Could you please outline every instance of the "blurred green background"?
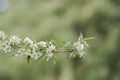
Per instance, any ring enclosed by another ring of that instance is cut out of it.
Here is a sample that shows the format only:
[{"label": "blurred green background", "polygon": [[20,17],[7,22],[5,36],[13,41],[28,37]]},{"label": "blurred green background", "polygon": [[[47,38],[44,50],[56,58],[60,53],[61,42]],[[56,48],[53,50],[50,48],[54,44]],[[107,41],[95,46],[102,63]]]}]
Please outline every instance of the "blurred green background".
[{"label": "blurred green background", "polygon": [[55,65],[54,66],[52,61],[47,62],[45,61],[40,64],[36,61],[32,60],[30,64],[27,64],[25,58],[19,57],[21,58],[17,58],[10,54],[6,54],[0,53],[0,80],[120,80],[120,0],[8,0],[9,6],[5,11],[1,12],[0,13],[0,30],[2,30],[7,34],[12,35],[16,35],[22,38],[26,37],[27,36],[34,40],[40,41],[41,40],[49,40],[53,39],[57,41],[76,41],[79,35],[79,31],[83,33],[85,37],[95,37],[95,39],[88,42],[90,46],[88,52],[87,50],[87,55],[84,59],[80,59],[78,58],[72,59],[68,58],[67,54],[58,54],[57,61]]}]

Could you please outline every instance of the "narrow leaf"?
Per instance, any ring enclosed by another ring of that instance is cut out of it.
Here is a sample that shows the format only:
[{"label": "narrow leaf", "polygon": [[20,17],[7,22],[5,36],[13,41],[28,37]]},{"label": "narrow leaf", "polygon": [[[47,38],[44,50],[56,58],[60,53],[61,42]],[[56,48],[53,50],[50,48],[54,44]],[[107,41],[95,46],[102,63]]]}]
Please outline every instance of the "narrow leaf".
[{"label": "narrow leaf", "polygon": [[31,57],[29,56],[27,56],[27,62],[29,65]]}]

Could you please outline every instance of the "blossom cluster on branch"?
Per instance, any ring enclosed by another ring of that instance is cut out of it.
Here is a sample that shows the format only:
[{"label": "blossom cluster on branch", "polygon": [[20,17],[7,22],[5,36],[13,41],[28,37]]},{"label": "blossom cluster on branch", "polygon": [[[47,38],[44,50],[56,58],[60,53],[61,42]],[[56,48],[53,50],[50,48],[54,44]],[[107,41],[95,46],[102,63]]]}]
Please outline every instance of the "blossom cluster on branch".
[{"label": "blossom cluster on branch", "polygon": [[90,39],[88,38],[83,38],[83,35],[81,34],[77,41],[74,43],[67,41],[69,42],[56,42],[52,40],[50,42],[44,41],[42,41],[36,42],[32,40],[28,37],[24,38],[25,39],[20,39],[20,38],[14,35],[12,36],[6,36],[4,32],[2,31],[0,31],[0,51],[2,51],[4,53],[9,53],[13,51],[17,51],[16,52],[15,56],[26,56],[28,60],[31,58],[37,60],[37,59],[41,59],[43,57],[48,61],[50,59],[54,58],[57,53],[69,53],[69,56],[72,57],[77,57],[77,56],[81,58],[82,57],[85,55],[85,51],[88,46],[88,43],[87,45],[86,40]]}]

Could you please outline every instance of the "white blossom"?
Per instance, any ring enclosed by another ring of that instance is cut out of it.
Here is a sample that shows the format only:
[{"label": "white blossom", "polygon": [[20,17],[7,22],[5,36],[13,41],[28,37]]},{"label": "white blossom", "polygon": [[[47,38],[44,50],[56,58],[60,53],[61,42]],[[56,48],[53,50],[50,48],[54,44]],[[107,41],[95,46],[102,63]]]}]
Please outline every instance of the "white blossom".
[{"label": "white blossom", "polygon": [[3,40],[6,38],[6,37],[3,31],[0,31],[0,39]]},{"label": "white blossom", "polygon": [[74,45],[78,51],[84,50],[85,46],[82,42],[81,44],[78,40],[78,42],[74,43]]},{"label": "white blossom", "polygon": [[30,38],[26,37],[24,40],[24,42],[29,44],[33,44],[33,42]]},{"label": "white blossom", "polygon": [[39,50],[38,52],[38,48],[36,44],[30,44],[30,46],[26,48],[23,48],[19,49],[18,53],[14,56],[21,56],[22,55],[29,56],[34,59],[37,59],[42,56],[42,54]]},{"label": "white blossom", "polygon": [[56,50],[56,46],[54,45],[50,42],[50,44],[46,51],[46,53],[47,61],[54,56],[53,51]]},{"label": "white blossom", "polygon": [[17,51],[19,52],[14,56],[23,56],[21,55],[30,56],[31,54],[31,50],[27,48],[21,48]]},{"label": "white blossom", "polygon": [[15,45],[13,44],[19,44],[21,42],[21,38],[20,40],[17,36],[13,35],[14,36],[11,36],[9,40],[11,44]]},{"label": "white blossom", "polygon": [[47,46],[47,43],[45,41],[41,41],[37,44],[44,48],[48,47]]},{"label": "white blossom", "polygon": [[85,54],[85,48],[88,47],[87,43],[83,40],[83,36],[81,35],[76,43],[73,44],[74,48],[77,50],[78,54],[79,57],[83,57]]},{"label": "white blossom", "polygon": [[52,51],[56,49],[56,46],[50,43],[49,47],[47,48],[46,53],[52,53]]},{"label": "white blossom", "polygon": [[7,40],[5,41],[0,43],[0,50],[4,51],[5,53],[10,52],[11,52],[12,48]]},{"label": "white blossom", "polygon": [[49,53],[45,56],[47,56],[47,60],[46,58],[47,61],[54,56],[53,53]]},{"label": "white blossom", "polygon": [[38,45],[35,43],[31,44],[30,43],[30,47],[33,51],[34,50],[38,49]]},{"label": "white blossom", "polygon": [[38,49],[38,45],[36,44],[32,44],[30,45],[31,51],[31,55],[30,53],[31,58],[36,59],[37,59],[42,56],[42,51],[41,53]]},{"label": "white blossom", "polygon": [[20,48],[17,53],[17,54],[14,55],[16,56],[20,56],[24,54],[26,50],[25,48]]},{"label": "white blossom", "polygon": [[37,53],[38,52],[33,52],[31,55],[30,54],[31,58],[35,59],[35,60],[42,56],[43,54],[41,52]]}]

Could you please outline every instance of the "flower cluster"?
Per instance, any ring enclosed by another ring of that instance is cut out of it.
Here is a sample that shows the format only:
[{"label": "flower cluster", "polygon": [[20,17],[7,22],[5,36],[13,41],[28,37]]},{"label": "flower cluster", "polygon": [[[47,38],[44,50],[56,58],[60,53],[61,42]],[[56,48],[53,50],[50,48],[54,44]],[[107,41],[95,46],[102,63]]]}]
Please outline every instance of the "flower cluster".
[{"label": "flower cluster", "polygon": [[[52,41],[48,42],[42,41],[37,42],[33,41],[28,37],[24,38],[25,39],[20,39],[20,38],[14,35],[9,37],[10,36],[6,36],[3,31],[0,31],[0,51],[3,51],[5,53],[10,53],[12,51],[17,51],[15,55],[16,56],[24,56],[32,58],[36,60],[42,58],[40,57],[45,57],[47,61],[52,58],[53,58],[56,53],[69,52],[71,53],[69,54],[71,57],[75,55],[79,56],[77,57],[82,57],[84,56],[86,47],[88,47],[88,46],[85,40],[81,34],[77,42],[76,43],[72,43],[69,45],[67,45],[67,48],[63,46],[62,49],[64,50],[61,50],[59,46],[58,46],[54,43]],[[68,49],[69,46],[73,46],[71,47]]]},{"label": "flower cluster", "polygon": [[84,56],[86,52],[85,51],[86,47],[88,47],[88,45],[84,39],[82,35],[79,36],[81,37],[79,37],[77,42],[75,44],[74,42],[74,46],[73,44],[75,50],[77,51],[77,55],[80,57],[83,57]]}]

